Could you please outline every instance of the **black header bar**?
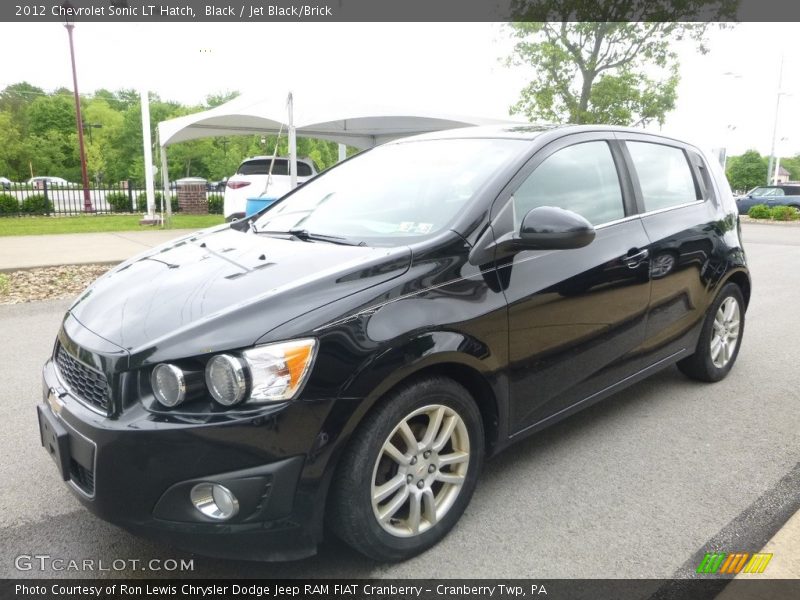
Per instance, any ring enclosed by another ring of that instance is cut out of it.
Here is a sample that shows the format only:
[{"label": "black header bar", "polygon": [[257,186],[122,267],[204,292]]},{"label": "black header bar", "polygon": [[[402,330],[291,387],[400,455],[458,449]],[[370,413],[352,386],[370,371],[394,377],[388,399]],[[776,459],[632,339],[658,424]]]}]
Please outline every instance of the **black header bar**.
[{"label": "black header bar", "polygon": [[151,600],[155,598],[198,600],[265,600],[277,598],[288,600],[520,600],[712,600],[724,590],[726,600],[765,598],[772,600],[794,600],[800,596],[800,580],[707,577],[700,579],[667,580],[647,579],[515,579],[503,580],[425,579],[296,580],[116,579],[44,579],[0,580],[0,597],[4,600]]},{"label": "black header bar", "polygon": [[388,22],[494,22],[521,21],[709,21],[800,22],[800,2],[793,0],[651,0],[462,0],[70,0],[71,7],[64,8],[64,0],[3,0],[0,4],[0,22],[58,22],[66,19],[78,22]]}]

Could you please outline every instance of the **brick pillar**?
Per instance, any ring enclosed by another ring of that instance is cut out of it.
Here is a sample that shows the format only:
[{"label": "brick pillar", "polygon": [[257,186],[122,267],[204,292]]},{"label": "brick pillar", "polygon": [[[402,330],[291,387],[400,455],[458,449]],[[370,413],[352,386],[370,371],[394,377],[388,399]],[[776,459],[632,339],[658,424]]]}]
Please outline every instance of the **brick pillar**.
[{"label": "brick pillar", "polygon": [[202,182],[195,182],[179,183],[177,191],[178,202],[181,212],[185,214],[208,214],[208,202],[206,194],[206,185],[203,180]]}]

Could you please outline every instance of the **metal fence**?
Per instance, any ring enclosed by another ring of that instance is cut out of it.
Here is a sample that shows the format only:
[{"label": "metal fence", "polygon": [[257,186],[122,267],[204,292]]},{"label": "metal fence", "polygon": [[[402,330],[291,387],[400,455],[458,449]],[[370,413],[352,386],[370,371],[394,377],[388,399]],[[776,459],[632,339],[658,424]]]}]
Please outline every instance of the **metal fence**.
[{"label": "metal fence", "polygon": [[33,184],[23,183],[0,184],[0,215],[5,216],[102,214],[109,213],[142,212],[146,209],[145,191],[143,187],[138,187],[127,181],[113,185],[89,189],[85,197],[83,186],[54,184],[44,181]]},{"label": "metal fence", "polygon": [[[35,184],[21,183],[0,183],[0,217],[45,215],[50,216],[63,216],[88,214],[141,213],[146,212],[146,196],[144,187],[125,180],[117,184],[90,188],[86,195],[81,185],[55,185],[49,182],[42,181]],[[170,192],[173,212],[178,212],[178,207],[176,190],[173,186]],[[160,210],[162,193],[156,188],[156,210]],[[207,188],[208,195],[224,193],[224,188]]]}]

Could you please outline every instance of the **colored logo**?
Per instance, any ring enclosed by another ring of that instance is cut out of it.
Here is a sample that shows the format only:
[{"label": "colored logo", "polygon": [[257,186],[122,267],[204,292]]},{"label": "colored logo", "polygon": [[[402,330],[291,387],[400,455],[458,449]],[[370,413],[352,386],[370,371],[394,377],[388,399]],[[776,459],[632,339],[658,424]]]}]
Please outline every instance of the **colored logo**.
[{"label": "colored logo", "polygon": [[730,553],[720,552],[715,553],[706,553],[696,571],[700,574],[738,574],[741,572],[749,574],[763,573],[773,556],[771,553],[756,553],[752,554],[745,552]]}]

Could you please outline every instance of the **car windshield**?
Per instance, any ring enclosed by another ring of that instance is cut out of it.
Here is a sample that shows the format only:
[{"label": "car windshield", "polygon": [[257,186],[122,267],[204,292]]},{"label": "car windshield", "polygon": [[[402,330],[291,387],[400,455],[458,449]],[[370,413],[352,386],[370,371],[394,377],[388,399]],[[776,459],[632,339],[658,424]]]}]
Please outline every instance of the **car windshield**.
[{"label": "car windshield", "polygon": [[386,144],[364,153],[306,183],[285,199],[266,211],[255,223],[255,231],[286,232],[293,230],[380,245],[394,245],[408,243],[410,238],[417,238],[434,234],[449,225],[502,165],[525,149],[525,141],[506,139],[445,139]]}]

